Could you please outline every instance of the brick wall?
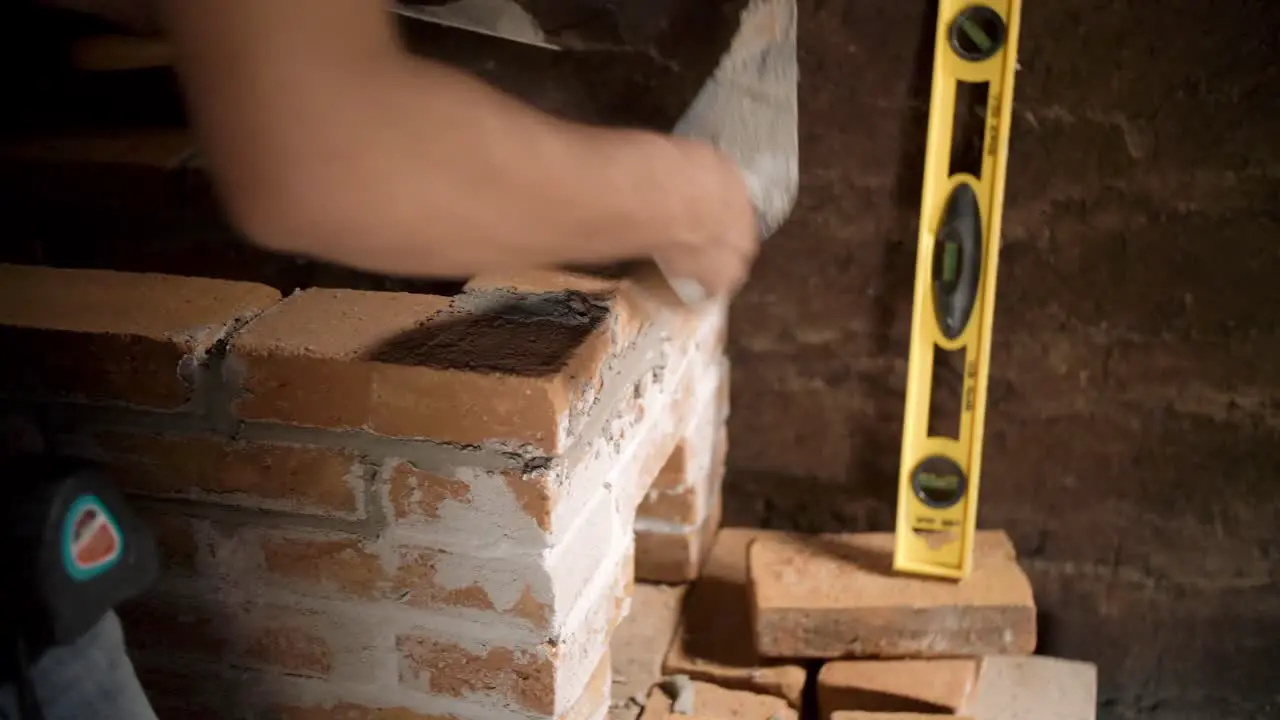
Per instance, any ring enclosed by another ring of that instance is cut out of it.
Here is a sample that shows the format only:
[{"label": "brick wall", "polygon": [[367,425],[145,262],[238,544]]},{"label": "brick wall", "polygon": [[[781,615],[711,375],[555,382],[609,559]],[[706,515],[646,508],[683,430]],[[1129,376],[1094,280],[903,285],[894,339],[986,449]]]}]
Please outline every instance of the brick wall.
[{"label": "brick wall", "polygon": [[228,704],[285,718],[417,717],[598,719],[609,700],[608,637],[627,610],[634,578],[687,579],[701,561],[704,534],[717,525],[727,417],[727,364],[723,356],[725,308],[681,312],[659,303],[636,282],[547,273],[473,280],[454,296],[318,289],[288,295],[261,284],[167,275],[0,265],[0,372],[7,445],[44,447],[100,461],[133,497],[163,545],[167,570],[157,589],[121,610],[147,686],[163,714],[189,716]]},{"label": "brick wall", "polygon": [[[1043,613],[1042,651],[1098,662],[1103,718],[1264,718],[1276,713],[1274,682],[1280,624],[1280,556],[1276,542],[1280,487],[1280,383],[1273,369],[1280,354],[1280,304],[1277,299],[1280,175],[1280,78],[1274,58],[1280,15],[1274,3],[1183,0],[1158,5],[1072,0],[1025,5],[994,348],[980,524],[1012,532]],[[802,186],[797,211],[759,261],[732,317],[733,409],[725,515],[729,524],[839,531],[891,528],[900,435],[927,87],[919,39],[932,30],[924,2],[801,2]]]}]

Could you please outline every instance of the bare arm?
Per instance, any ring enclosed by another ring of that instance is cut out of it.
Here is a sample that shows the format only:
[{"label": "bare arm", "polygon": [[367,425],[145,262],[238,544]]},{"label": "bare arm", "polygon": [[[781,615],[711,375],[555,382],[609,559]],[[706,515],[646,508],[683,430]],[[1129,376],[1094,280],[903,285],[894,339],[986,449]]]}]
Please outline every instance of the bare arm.
[{"label": "bare arm", "polygon": [[[378,272],[415,275],[454,275],[573,262],[594,262],[651,256],[686,257],[685,266],[720,264],[726,269],[701,272],[713,291],[728,291],[740,278],[753,253],[749,209],[741,180],[722,157],[702,145],[644,132],[591,128],[557,120],[506,96],[461,72],[407,55],[399,46],[389,13],[375,0],[168,0],[165,20],[176,46],[194,121],[208,154],[211,170],[230,213],[252,239],[267,246]],[[732,240],[720,239],[721,253],[708,253],[708,236],[735,233]]]}]

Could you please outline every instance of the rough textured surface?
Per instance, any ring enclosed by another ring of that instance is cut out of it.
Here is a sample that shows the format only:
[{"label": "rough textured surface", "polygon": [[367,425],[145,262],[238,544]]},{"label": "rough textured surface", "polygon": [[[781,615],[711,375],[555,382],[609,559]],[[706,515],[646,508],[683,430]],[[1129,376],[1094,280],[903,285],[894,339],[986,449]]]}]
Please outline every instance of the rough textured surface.
[{"label": "rough textured surface", "polygon": [[955,712],[967,698],[974,684],[978,661],[973,659],[931,659],[927,660],[869,660],[828,662],[823,665],[817,677],[819,713],[824,718],[838,711],[870,711],[888,713],[906,713],[910,712],[950,714]]},{"label": "rough textured surface", "polygon": [[21,398],[52,397],[123,404],[174,411],[196,401],[202,377],[201,366],[212,348],[238,326],[279,301],[276,290],[256,284],[198,280],[162,275],[127,275],[101,271],[77,272],[48,268],[0,265],[0,344],[11,350],[0,355],[0,393]]},{"label": "rough textured surface", "polygon": [[654,688],[649,695],[641,720],[663,720],[683,718],[715,718],[719,720],[797,720],[799,714],[779,698],[742,691],[725,689],[715,685],[698,681],[677,683],[681,694],[673,698],[661,687]]},{"label": "rough textured surface", "polygon": [[611,643],[613,668],[612,699],[608,720],[633,720],[639,716],[650,689],[662,679],[662,661],[679,621],[681,605],[685,594],[685,587],[636,583],[629,613],[616,630]]},{"label": "rough textured surface", "polygon": [[1097,712],[1097,668],[1094,664],[1043,657],[1006,657],[992,656],[981,659],[974,688],[957,713],[981,720],[1022,720],[1029,717],[1038,720],[1094,720]]},{"label": "rough textured surface", "polygon": [[957,583],[891,573],[892,533],[799,536],[778,534],[755,539],[748,551],[757,650],[767,657],[933,657],[997,653],[1030,654],[1036,645],[1035,606],[1028,578],[1018,564],[1009,536],[997,531],[982,531],[976,536],[973,574]]},{"label": "rough textured surface", "polygon": [[800,665],[762,659],[757,653],[751,631],[752,615],[747,564],[747,551],[751,540],[771,533],[738,528],[724,528],[718,533],[700,576],[686,596],[682,623],[663,664],[664,672],[670,675],[681,674],[729,688],[773,695],[784,699],[793,707],[800,707],[807,671]]},{"label": "rough textured surface", "polygon": [[227,373],[238,383],[242,393],[234,409],[241,418],[341,429],[363,429],[390,436],[418,437],[470,445],[505,444],[512,447],[527,444],[545,453],[559,453],[569,444],[568,428],[571,403],[590,402],[608,352],[607,304],[575,291],[509,295],[492,304],[461,295],[452,302],[436,296],[311,289],[291,297],[247,328],[232,344]]}]

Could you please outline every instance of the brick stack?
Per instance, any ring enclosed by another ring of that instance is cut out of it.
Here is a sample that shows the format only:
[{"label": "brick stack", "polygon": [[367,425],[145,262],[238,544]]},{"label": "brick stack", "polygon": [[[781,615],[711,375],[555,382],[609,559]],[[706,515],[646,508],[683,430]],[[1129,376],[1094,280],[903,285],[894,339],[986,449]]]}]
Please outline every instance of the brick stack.
[{"label": "brick stack", "polygon": [[[1094,720],[1097,711],[1096,668],[1088,663],[1031,656],[1036,644],[1035,607],[1029,584],[1005,532],[979,532],[973,574],[957,584],[891,573],[892,535],[885,533],[814,535],[727,527],[719,532],[700,578],[686,589],[681,618],[630,616],[626,625],[650,623],[648,633],[671,638],[644,702],[615,698],[613,720],[733,717],[747,720],[816,717],[826,720],[920,720],[959,716],[975,720]],[[807,677],[815,680],[816,695],[804,693]],[[620,659],[631,650],[617,645],[612,652]],[[629,667],[644,667],[634,658],[626,658]]]},{"label": "brick stack", "polygon": [[161,540],[169,569],[156,591],[122,610],[139,665],[162,716],[218,717],[235,712],[286,718],[601,718],[609,701],[609,638],[628,607],[633,578],[680,579],[694,575],[718,516],[726,417],[723,306],[683,312],[657,301],[633,282],[546,273],[475,279],[456,297],[314,289],[284,297],[263,285],[196,278],[0,265],[0,387],[7,411],[49,448],[101,461],[133,497]]}]

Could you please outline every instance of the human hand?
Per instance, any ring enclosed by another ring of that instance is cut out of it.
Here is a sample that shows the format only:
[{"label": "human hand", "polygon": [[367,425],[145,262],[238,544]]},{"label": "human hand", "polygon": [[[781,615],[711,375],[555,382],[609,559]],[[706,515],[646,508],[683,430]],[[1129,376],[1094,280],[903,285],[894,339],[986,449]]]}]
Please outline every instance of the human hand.
[{"label": "human hand", "polygon": [[684,204],[681,226],[674,229],[670,243],[655,254],[654,260],[682,300],[688,304],[695,304],[711,297],[728,297],[734,294],[745,281],[758,250],[760,239],[757,233],[756,214],[743,173],[730,159],[706,143],[696,140],[672,138],[682,161],[678,183],[685,191],[681,199]]}]

